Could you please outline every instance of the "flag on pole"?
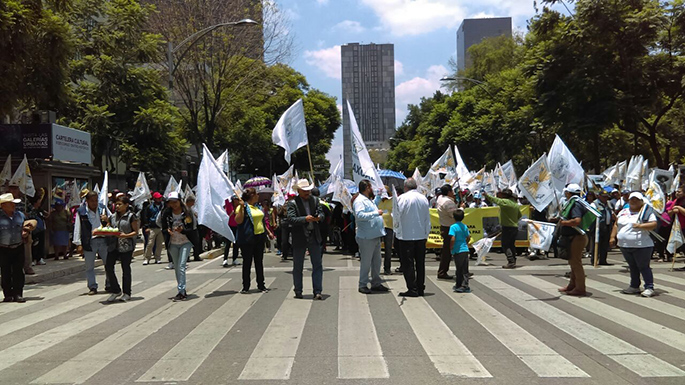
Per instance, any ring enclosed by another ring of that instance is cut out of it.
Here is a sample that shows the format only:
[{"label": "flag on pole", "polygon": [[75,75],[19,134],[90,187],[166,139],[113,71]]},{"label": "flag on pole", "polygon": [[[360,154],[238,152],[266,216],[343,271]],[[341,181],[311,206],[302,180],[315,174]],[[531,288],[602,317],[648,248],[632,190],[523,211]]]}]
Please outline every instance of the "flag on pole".
[{"label": "flag on pole", "polygon": [[98,183],[97,182],[93,189],[93,191],[99,194],[100,192],[100,188]]},{"label": "flag on pole", "polygon": [[512,162],[514,161],[510,160],[501,166],[502,171],[509,185],[508,187],[512,190],[516,190],[518,182],[516,173]]},{"label": "flag on pole", "polygon": [[549,167],[546,154],[543,154],[529,169],[524,172],[519,183],[519,190],[537,210],[541,212],[554,200],[555,195],[554,186],[551,173]]},{"label": "flag on pole", "polygon": [[24,157],[18,168],[10,180],[9,185],[12,186],[17,186],[23,194],[30,197],[34,196],[36,192],[28,162],[26,155]]},{"label": "flag on pole", "polygon": [[625,185],[628,189],[633,191],[637,191],[641,190],[642,186],[642,177],[644,162],[642,154],[637,156],[633,156],[628,164],[626,171]]},{"label": "flag on pole", "polygon": [[548,251],[552,242],[556,228],[556,224],[534,221],[528,221],[528,238],[531,248],[546,251]]},{"label": "flag on pole", "polygon": [[107,207],[108,205],[108,172],[109,171],[105,170],[103,180],[103,184],[102,188],[99,193],[99,196],[98,201],[101,206]]},{"label": "flag on pole", "polygon": [[151,191],[147,182],[144,172],[139,172],[139,175],[132,193],[131,199],[134,203],[135,206],[142,206],[143,202],[151,199]]},{"label": "flag on pole", "polygon": [[74,179],[71,185],[71,186],[68,203],[68,208],[79,206],[81,203],[80,192],[80,188],[76,179]]},{"label": "flag on pole", "polygon": [[195,198],[195,195],[193,191],[190,187],[189,184],[186,184],[184,190],[183,196],[186,201],[190,198]]},{"label": "flag on pole", "polygon": [[229,226],[229,217],[224,208],[225,200],[234,194],[236,189],[233,184],[223,171],[221,166],[216,162],[208,148],[203,143],[203,154],[198,173],[197,188],[196,210],[198,217],[198,223],[207,227],[228,239],[232,242],[235,242],[235,237]]},{"label": "flag on pole", "polygon": [[446,174],[450,171],[455,171],[455,161],[451,151],[450,147],[448,147],[441,157],[436,160],[432,165],[429,171],[431,173],[437,174],[442,173]]},{"label": "flag on pole", "polygon": [[461,156],[457,146],[455,144],[454,148],[456,159],[455,158],[456,164],[456,174],[460,183],[458,184],[463,185],[471,178],[471,174],[464,162]]},{"label": "flag on pole", "polygon": [[283,174],[277,176],[282,186],[288,185],[294,176],[295,168],[294,170],[295,165],[291,165]]},{"label": "flag on pole", "polygon": [[229,159],[228,150],[225,150],[216,160],[222,169],[222,170],[225,174],[230,176],[230,172]]},{"label": "flag on pole", "polygon": [[282,187],[278,177],[275,173],[272,179],[272,186],[274,193],[272,197],[272,201],[275,207],[280,207],[284,205],[286,201],[284,196]]},{"label": "flag on pole", "polygon": [[679,168],[673,180],[670,193],[675,193],[680,186],[681,182],[681,169]]},{"label": "flag on pole", "polygon": [[645,193],[645,197],[649,200],[649,204],[654,208],[654,210],[661,214],[665,210],[666,199],[665,195],[660,185],[655,181],[651,181]]},{"label": "flag on pole", "polygon": [[670,235],[666,249],[671,254],[675,255],[676,251],[685,243],[683,238],[683,234],[680,222],[679,223],[678,215],[676,215],[673,223]]},{"label": "flag on pole", "polygon": [[336,180],[335,185],[334,192],[332,200],[339,202],[343,205],[344,208],[353,213],[352,201],[351,203],[352,197],[349,191],[342,180]]},{"label": "flag on pole", "polygon": [[342,155],[341,155],[338,162],[333,170],[331,174],[331,181],[336,179],[343,180],[344,178],[344,161]]},{"label": "flag on pole", "polygon": [[232,186],[234,186],[233,190],[235,195],[239,197],[240,197],[243,195],[244,191],[244,189],[240,180],[236,180],[238,181]]},{"label": "flag on pole", "polygon": [[3,168],[1,172],[0,173],[0,186],[2,186],[8,181],[12,178],[11,167],[11,155],[8,155]]},{"label": "flag on pole", "polygon": [[357,185],[362,179],[367,179],[371,182],[374,191],[378,195],[387,194],[383,183],[374,164],[371,159],[365,144],[349,101],[347,101],[348,114],[349,113],[352,150],[352,166],[353,180]]},{"label": "flag on pole", "polygon": [[579,163],[558,135],[555,138],[555,139],[548,155],[548,162],[556,192],[562,192],[567,184],[574,183],[582,185],[584,181],[584,171]]},{"label": "flag on pole", "polygon": [[272,134],[272,139],[273,143],[280,147],[284,148],[285,152],[284,156],[286,161],[291,164],[291,154],[298,149],[308,144],[307,131],[305,121],[305,117],[302,98],[297,100],[280,118],[275,127]]},{"label": "flag on pole", "polygon": [[472,244],[472,246],[477,254],[477,258],[476,265],[479,266],[487,265],[486,260],[486,256],[490,251],[494,242],[495,237],[489,238],[490,237],[485,237]]},{"label": "flag on pole", "polygon": [[168,198],[170,192],[174,192],[178,191],[179,184],[178,183],[173,176],[170,176],[167,185],[163,194],[164,198]]},{"label": "flag on pole", "polygon": [[572,196],[568,201],[561,211],[561,219],[568,219],[574,202],[577,202],[583,206],[586,210],[585,214],[581,218],[581,223],[578,227],[574,227],[575,229],[580,230],[584,233],[588,230],[597,219],[601,218],[601,213],[597,209],[593,207],[586,201],[582,199],[578,196]]}]

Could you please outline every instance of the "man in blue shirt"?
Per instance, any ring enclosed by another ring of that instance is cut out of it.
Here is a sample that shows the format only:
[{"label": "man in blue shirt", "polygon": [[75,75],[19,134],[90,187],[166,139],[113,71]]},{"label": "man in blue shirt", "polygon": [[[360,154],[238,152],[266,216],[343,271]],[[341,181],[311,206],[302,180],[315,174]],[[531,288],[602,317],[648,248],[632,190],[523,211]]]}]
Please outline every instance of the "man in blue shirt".
[{"label": "man in blue shirt", "polygon": [[[359,246],[360,260],[360,269],[359,292],[365,294],[369,294],[374,291],[385,292],[389,289],[382,285],[382,281],[380,276],[381,262],[381,240],[385,235],[384,223],[382,217],[383,211],[378,209],[372,200],[374,196],[372,185],[369,180],[363,179],[359,184],[359,194],[354,200],[353,206],[356,226],[356,240]],[[371,289],[368,288],[369,280],[369,272],[371,272]]]},{"label": "man in blue shirt", "polygon": [[462,223],[465,215],[463,209],[459,209],[454,212],[453,217],[456,222],[450,227],[449,232],[452,256],[456,267],[456,284],[453,290],[458,293],[470,293],[468,265],[469,259],[469,251],[468,244],[470,240],[470,233],[466,225]]},{"label": "man in blue shirt", "polygon": [[3,302],[17,302],[21,303],[25,302],[23,295],[23,290],[25,279],[23,268],[24,266],[24,251],[25,247],[31,247],[25,245],[25,241],[29,233],[34,230],[37,223],[35,220],[27,220],[22,212],[16,210],[16,205],[21,201],[15,198],[11,193],[0,195],[0,262],[1,284],[4,296]]}]

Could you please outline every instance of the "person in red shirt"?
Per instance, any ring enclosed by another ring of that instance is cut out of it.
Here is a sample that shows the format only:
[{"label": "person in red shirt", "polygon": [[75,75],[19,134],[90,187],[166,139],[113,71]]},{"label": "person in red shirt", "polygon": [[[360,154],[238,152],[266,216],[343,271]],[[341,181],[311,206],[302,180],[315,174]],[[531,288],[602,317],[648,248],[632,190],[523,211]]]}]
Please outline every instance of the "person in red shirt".
[{"label": "person in red shirt", "polygon": [[[239,202],[238,196],[233,196],[229,202],[228,198],[225,202],[225,208],[226,212],[229,216],[229,226],[235,236],[238,224],[235,219],[235,215],[234,211],[236,206]],[[241,264],[237,261],[239,249],[234,242],[233,246],[232,263],[233,264],[229,264],[228,259],[229,251],[231,247],[231,241],[224,237],[224,242],[225,246],[222,267],[226,268],[230,266],[237,266]]]}]

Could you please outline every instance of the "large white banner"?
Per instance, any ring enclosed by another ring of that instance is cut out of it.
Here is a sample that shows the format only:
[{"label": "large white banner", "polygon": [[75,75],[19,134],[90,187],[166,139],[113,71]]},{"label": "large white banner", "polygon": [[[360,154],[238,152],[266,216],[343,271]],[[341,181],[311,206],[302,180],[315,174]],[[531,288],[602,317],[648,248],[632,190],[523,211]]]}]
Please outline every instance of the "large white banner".
[{"label": "large white banner", "polygon": [[367,179],[372,182],[374,192],[384,192],[385,190],[383,183],[374,164],[371,159],[362,137],[354,113],[348,100],[347,105],[349,114],[351,134],[352,162],[353,180],[357,185],[362,179]]},{"label": "large white banner", "polygon": [[548,162],[552,175],[554,186],[557,192],[561,192],[567,184],[574,183],[579,185],[583,185],[584,179],[584,171],[579,163],[558,135],[556,137],[548,155]]},{"label": "large white banner", "polygon": [[298,149],[308,144],[307,130],[305,123],[305,117],[302,98],[297,100],[281,117],[274,128],[272,135],[272,139],[273,143],[285,149],[284,158],[290,165],[291,159],[291,154]]},{"label": "large white banner", "polygon": [[203,154],[198,173],[197,186],[196,210],[198,217],[198,223],[207,227],[228,239],[232,242],[235,242],[235,237],[228,224],[229,217],[224,208],[225,200],[230,198],[235,192],[236,188],[223,171],[222,166],[218,164],[207,147],[203,143]]},{"label": "large white banner", "polygon": [[70,128],[55,124],[52,124],[52,154],[54,160],[68,161],[78,163],[91,164],[92,160],[91,143],[91,134],[86,132]]}]

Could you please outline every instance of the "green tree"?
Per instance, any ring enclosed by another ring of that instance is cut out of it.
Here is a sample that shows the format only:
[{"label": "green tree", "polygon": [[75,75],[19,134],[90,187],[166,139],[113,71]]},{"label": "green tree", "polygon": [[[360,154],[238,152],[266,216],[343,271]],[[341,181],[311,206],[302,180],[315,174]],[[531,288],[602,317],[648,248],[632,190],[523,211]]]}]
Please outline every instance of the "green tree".
[{"label": "green tree", "polygon": [[67,65],[72,53],[70,29],[64,15],[70,1],[66,0],[2,0],[0,6],[0,80],[0,116],[10,114],[15,110],[38,109],[58,109],[66,99]]},{"label": "green tree", "polygon": [[[92,133],[92,147],[96,166],[105,169],[113,167],[110,155],[119,153],[129,168],[134,168],[159,174],[178,167],[187,147],[178,130],[180,123],[178,111],[168,102],[166,90],[161,86],[159,72],[149,65],[162,60],[159,54],[160,36],[146,31],[148,16],[153,10],[151,6],[144,6],[133,0],[74,0],[74,7],[69,19],[76,35],[77,56],[70,64],[71,72],[70,94],[72,98],[70,105],[64,112],[64,123]],[[107,157],[107,164],[102,164],[103,156]]]}]

